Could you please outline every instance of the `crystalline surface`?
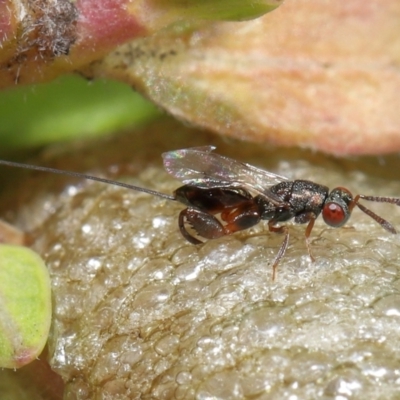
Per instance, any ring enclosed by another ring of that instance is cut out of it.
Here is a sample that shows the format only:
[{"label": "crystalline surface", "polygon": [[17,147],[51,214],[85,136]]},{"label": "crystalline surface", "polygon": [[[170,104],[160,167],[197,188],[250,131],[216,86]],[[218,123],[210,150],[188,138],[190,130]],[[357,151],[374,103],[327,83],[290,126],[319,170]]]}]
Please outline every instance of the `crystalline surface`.
[{"label": "crystalline surface", "polygon": [[[279,267],[276,282],[271,282],[271,264],[282,241],[282,237],[268,232],[266,225],[262,223],[247,231],[195,246],[186,242],[179,233],[177,217],[183,207],[178,203],[115,187],[79,182],[74,190],[65,190],[58,196],[51,195],[52,207],[43,210],[47,197],[32,200],[17,217],[21,226],[37,225],[34,247],[43,254],[52,274],[55,307],[53,334],[51,339],[52,365],[66,380],[68,394],[83,398],[133,399],[137,398],[178,399],[302,399],[313,398],[336,399],[376,399],[400,397],[400,283],[399,239],[386,231],[357,209],[346,227],[335,230],[318,221],[312,233],[312,248],[316,261],[310,262],[304,241],[304,226],[292,226],[290,246]],[[128,182],[170,193],[179,185],[162,170],[162,160],[155,156],[163,151],[196,145],[218,144],[218,152],[289,176],[310,179],[330,186],[347,185],[354,193],[400,195],[400,184],[389,177],[394,165],[380,168],[389,178],[378,178],[380,171],[366,160],[340,163],[300,152],[269,150],[241,143],[223,144],[214,137],[198,133],[190,138],[178,133],[172,142],[162,145],[145,132],[133,139],[141,144],[131,151],[131,160],[140,160],[140,172],[123,178]],[[400,228],[400,210],[394,206],[365,203]],[[357,173],[366,169],[370,174]]]}]

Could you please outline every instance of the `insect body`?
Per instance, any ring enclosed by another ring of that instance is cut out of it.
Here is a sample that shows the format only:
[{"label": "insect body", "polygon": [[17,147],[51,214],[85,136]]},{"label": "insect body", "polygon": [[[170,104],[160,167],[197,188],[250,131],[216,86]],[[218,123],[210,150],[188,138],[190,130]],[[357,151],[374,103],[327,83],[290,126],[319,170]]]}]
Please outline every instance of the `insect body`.
[{"label": "insect body", "polygon": [[[2,165],[55,173],[93,180],[115,185],[183,203],[187,207],[180,212],[178,223],[180,231],[185,239],[194,244],[203,243],[198,237],[206,239],[214,239],[252,227],[262,220],[268,221],[269,231],[284,234],[284,240],[273,263],[272,279],[275,279],[277,267],[289,244],[289,228],[280,224],[294,218],[294,223],[307,224],[305,232],[307,249],[312,260],[309,238],[316,219],[321,213],[326,224],[333,227],[340,227],[347,222],[354,207],[357,206],[389,232],[396,233],[394,226],[359,203],[360,199],[378,202],[384,202],[400,205],[400,198],[358,195],[354,197],[346,188],[338,187],[329,192],[328,187],[306,180],[289,180],[284,177],[214,153],[214,146],[202,146],[163,153],[164,165],[167,172],[184,183],[172,196],[145,188],[79,173],[0,160]],[[193,229],[194,235],[188,229],[188,225]]]}]

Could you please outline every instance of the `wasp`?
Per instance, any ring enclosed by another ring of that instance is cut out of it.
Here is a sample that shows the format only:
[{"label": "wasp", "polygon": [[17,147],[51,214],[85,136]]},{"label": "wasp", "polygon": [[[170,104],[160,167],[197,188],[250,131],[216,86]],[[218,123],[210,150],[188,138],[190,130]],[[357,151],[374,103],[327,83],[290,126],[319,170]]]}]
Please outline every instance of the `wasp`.
[{"label": "wasp", "polygon": [[353,196],[349,190],[343,187],[337,187],[330,191],[327,186],[304,179],[290,180],[284,177],[242,162],[217,154],[214,146],[202,146],[170,151],[162,154],[165,170],[184,184],[170,195],[153,190],[121,182],[80,173],[39,166],[0,160],[0,165],[22,168],[71,176],[119,186],[162,198],[182,203],[185,207],[180,213],[178,219],[179,230],[185,239],[196,246],[203,243],[201,239],[216,239],[251,227],[263,220],[267,221],[269,232],[284,234],[284,239],[272,264],[272,280],[275,280],[277,268],[287,249],[289,242],[289,229],[287,225],[281,224],[293,219],[296,224],[307,224],[305,230],[305,239],[309,257],[314,261],[310,244],[310,237],[315,221],[321,213],[326,225],[337,228],[343,226],[348,220],[353,210],[356,206],[389,232],[396,234],[395,228],[387,221],[360,203],[360,200],[400,205],[400,198],[362,195]]}]

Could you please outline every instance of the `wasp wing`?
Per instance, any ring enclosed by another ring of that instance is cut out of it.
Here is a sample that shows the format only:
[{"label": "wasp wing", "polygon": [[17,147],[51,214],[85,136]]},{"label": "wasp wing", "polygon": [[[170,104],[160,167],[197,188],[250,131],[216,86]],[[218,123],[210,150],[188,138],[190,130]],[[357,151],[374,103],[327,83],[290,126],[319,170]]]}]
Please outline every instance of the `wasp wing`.
[{"label": "wasp wing", "polygon": [[163,153],[164,165],[167,172],[184,183],[196,186],[202,188],[227,187],[239,187],[254,191],[268,198],[275,203],[281,203],[277,196],[270,192],[269,187],[286,180],[287,178],[255,167],[218,154],[213,152],[215,146],[203,146],[184,149]]}]

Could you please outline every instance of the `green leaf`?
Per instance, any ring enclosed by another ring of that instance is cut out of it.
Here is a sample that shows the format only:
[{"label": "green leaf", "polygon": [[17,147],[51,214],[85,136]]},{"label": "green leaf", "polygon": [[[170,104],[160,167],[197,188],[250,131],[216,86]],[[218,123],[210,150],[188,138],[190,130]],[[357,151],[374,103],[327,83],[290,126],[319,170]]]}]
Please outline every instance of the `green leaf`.
[{"label": "green leaf", "polygon": [[277,8],[284,0],[155,0],[151,3],[157,7],[166,9],[168,14],[176,14],[176,19],[194,19],[223,20],[229,20],[234,21],[245,20],[258,17]]},{"label": "green leaf", "polygon": [[143,123],[160,115],[155,106],[136,93],[128,86],[121,83],[109,81],[101,81],[89,82],[77,76],[66,76],[51,83],[26,87],[21,87],[0,93],[0,147],[1,151],[12,149],[36,146],[58,141],[91,136],[100,136],[117,130],[124,129]]},{"label": "green leaf", "polygon": [[47,340],[51,319],[51,286],[48,271],[42,259],[34,252],[26,247],[9,245],[0,245],[0,367],[9,368],[19,368],[34,360],[41,352]]}]

